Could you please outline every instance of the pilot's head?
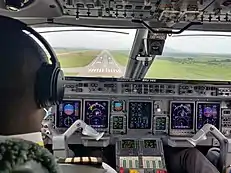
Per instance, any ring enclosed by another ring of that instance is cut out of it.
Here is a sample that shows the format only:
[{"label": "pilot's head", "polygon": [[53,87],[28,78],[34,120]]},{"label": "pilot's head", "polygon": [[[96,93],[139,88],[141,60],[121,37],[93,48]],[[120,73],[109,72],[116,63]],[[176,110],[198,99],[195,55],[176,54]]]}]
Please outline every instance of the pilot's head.
[{"label": "pilot's head", "polygon": [[0,81],[0,135],[9,135],[36,132],[40,131],[41,127],[41,122],[44,115],[43,109],[39,108],[36,103],[34,91],[35,87],[36,73],[39,68],[43,62],[47,60],[46,54],[43,50],[31,36],[24,32],[19,30],[10,30],[3,25],[5,24],[1,24],[0,31]]}]

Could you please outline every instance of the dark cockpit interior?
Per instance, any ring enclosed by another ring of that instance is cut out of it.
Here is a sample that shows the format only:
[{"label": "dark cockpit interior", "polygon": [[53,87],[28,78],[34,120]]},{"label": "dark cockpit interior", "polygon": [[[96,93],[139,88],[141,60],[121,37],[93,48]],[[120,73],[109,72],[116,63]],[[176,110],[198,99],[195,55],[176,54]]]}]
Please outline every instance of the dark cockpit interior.
[{"label": "dark cockpit interior", "polygon": [[[198,149],[220,173],[229,173],[231,162],[231,100],[231,77],[230,72],[231,52],[229,47],[231,32],[230,14],[231,0],[197,0],[193,1],[181,0],[41,0],[21,0],[17,3],[10,0],[0,2],[0,15],[8,16],[20,20],[33,28],[45,38],[55,52],[65,76],[64,85],[64,96],[58,104],[44,106],[45,115],[42,125],[43,140],[47,149],[57,158],[63,158],[58,161],[65,173],[79,172],[136,173],[167,173],[182,172],[171,170],[171,164],[176,162],[169,155],[187,149]],[[101,165],[99,169],[94,169],[97,164]],[[197,173],[201,167],[198,161]]]}]

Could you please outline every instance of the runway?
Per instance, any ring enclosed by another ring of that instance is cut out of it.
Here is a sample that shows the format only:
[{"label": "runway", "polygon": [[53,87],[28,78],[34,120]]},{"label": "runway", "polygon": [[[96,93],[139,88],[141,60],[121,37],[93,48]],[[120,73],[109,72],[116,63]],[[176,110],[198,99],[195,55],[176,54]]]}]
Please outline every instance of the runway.
[{"label": "runway", "polygon": [[78,76],[110,76],[119,77],[123,76],[125,68],[125,67],[120,66],[115,60],[114,58],[109,51],[105,50],[104,50],[100,52],[92,62],[88,65],[84,67],[76,68],[63,68],[64,72],[69,73],[78,73]]}]

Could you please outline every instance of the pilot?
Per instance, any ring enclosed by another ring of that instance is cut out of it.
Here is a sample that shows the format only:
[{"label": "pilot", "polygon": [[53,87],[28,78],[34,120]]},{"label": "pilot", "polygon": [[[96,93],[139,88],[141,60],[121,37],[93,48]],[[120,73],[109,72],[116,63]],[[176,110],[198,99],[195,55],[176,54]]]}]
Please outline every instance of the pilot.
[{"label": "pilot", "polygon": [[218,169],[197,149],[195,148],[191,148],[180,150],[182,149],[166,148],[165,151],[166,162],[167,168],[170,173],[219,173]]},{"label": "pilot", "polygon": [[[43,108],[39,107],[36,101],[35,92],[36,75],[38,70],[44,62],[48,62],[47,55],[43,49],[31,35],[21,30],[15,29],[14,26],[6,26],[1,16],[0,17],[0,21],[1,25],[0,30],[0,50],[1,54],[0,73],[1,82],[0,83],[0,110],[1,114],[0,121],[0,172],[6,172],[17,173],[21,172],[48,173],[59,173],[61,166],[56,163],[55,159],[50,152],[43,147],[44,145],[41,132],[42,125],[41,124],[45,114]],[[93,169],[91,165],[92,171],[90,171],[95,173],[99,172],[105,172],[104,169]],[[83,170],[89,172],[87,167]],[[22,163],[22,165],[17,165],[17,163]]]},{"label": "pilot", "polygon": [[[40,133],[41,125],[44,115],[44,110],[36,104],[34,87],[35,88],[36,73],[42,63],[48,61],[45,53],[36,41],[29,35],[21,30],[11,29],[5,26],[0,19],[1,26],[0,29],[0,51],[1,53],[0,57],[1,61],[0,66],[0,113],[1,111],[0,124],[0,172],[11,172],[17,159],[21,162],[25,161],[26,157],[22,153],[34,155],[45,152],[44,158],[47,154],[51,157],[47,159],[46,166],[50,167],[49,159],[54,159],[52,155],[47,150],[42,148],[42,147],[37,148],[35,143],[43,146],[42,134]],[[28,173],[28,167],[32,166],[38,169],[42,166],[34,162],[26,166]],[[10,138],[19,138],[30,141],[30,143],[22,141],[14,142],[16,141],[10,141]],[[6,143],[1,141],[5,138],[9,139]],[[59,172],[58,170],[51,170],[52,173]],[[15,172],[26,172],[21,169]],[[47,172],[45,168],[41,168],[43,172]],[[16,158],[14,154],[22,158]],[[43,149],[38,152],[39,148]],[[16,144],[20,142],[20,146]]]}]

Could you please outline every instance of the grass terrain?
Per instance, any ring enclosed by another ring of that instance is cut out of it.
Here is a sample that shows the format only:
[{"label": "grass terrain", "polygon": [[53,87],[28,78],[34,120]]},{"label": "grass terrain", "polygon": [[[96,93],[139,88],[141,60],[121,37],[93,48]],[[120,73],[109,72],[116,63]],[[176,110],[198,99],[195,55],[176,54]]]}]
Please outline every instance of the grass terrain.
[{"label": "grass terrain", "polygon": [[128,60],[129,52],[127,51],[110,51],[110,52],[113,56],[114,58],[118,63],[119,64],[122,66],[126,66],[128,62]]},{"label": "grass terrain", "polygon": [[[221,57],[215,56],[208,56],[202,55],[193,58],[177,57],[157,57],[146,75],[147,78],[167,78],[190,79],[225,80],[231,80],[231,57],[227,56],[228,57],[222,56]],[[70,51],[70,54],[57,55],[61,63],[62,67],[66,68],[70,67],[83,67],[87,65],[92,62],[95,57],[100,53],[100,50],[60,50],[56,51],[57,54]],[[127,66],[129,51],[111,51],[110,52],[119,65],[123,66]],[[69,73],[65,75],[74,76],[79,75],[75,73]]]},{"label": "grass terrain", "polygon": [[[61,54],[57,53],[57,55],[62,67],[64,68],[81,67],[87,66],[88,64],[92,62],[92,61],[100,52],[101,51],[87,50],[80,50],[78,51],[70,51],[70,53],[68,54]],[[65,53],[67,53],[66,51]]]},{"label": "grass terrain", "polygon": [[162,57],[164,58],[158,57],[151,66],[147,74],[146,75],[147,78],[170,78],[187,79],[191,79],[224,80],[231,80],[231,75],[230,71],[231,63],[231,59],[219,58],[202,58],[204,57],[192,59],[194,58],[180,58]]}]

